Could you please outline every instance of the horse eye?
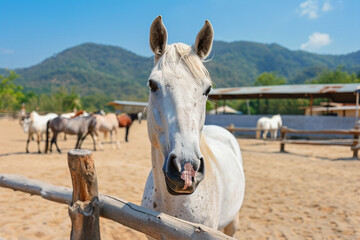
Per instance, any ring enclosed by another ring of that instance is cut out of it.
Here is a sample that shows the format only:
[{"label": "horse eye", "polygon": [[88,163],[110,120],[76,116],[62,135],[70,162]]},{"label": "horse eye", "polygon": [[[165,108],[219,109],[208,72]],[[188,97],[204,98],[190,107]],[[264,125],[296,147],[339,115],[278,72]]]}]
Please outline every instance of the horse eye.
[{"label": "horse eye", "polygon": [[152,80],[149,80],[148,84],[150,88],[150,89],[152,92],[156,92],[158,90],[158,86],[156,82]]},{"label": "horse eye", "polygon": [[208,87],[208,88],[204,93],[205,97],[206,95],[207,97],[210,92],[212,88],[212,86]]}]

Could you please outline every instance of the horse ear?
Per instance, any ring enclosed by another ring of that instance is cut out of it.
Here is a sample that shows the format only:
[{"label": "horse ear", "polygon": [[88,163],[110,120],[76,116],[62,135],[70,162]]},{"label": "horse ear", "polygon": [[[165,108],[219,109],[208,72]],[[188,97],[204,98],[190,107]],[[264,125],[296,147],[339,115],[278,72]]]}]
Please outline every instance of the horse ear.
[{"label": "horse ear", "polygon": [[150,46],[155,55],[155,60],[157,60],[161,57],[165,50],[167,43],[167,31],[162,21],[162,17],[158,16],[153,22],[150,29]]},{"label": "horse ear", "polygon": [[214,33],[213,28],[211,24],[208,20],[206,20],[204,25],[197,35],[194,47],[194,49],[196,53],[202,60],[206,58],[209,54],[211,50],[212,46],[213,39]]}]

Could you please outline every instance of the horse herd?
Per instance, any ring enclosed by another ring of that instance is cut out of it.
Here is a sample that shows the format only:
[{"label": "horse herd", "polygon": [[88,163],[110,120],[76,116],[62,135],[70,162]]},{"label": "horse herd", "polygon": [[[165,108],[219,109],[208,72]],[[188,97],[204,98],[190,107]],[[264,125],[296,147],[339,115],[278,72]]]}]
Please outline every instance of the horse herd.
[{"label": "horse herd", "polygon": [[[113,113],[109,113],[105,115],[97,114],[90,114],[82,110],[76,113],[67,113],[59,115],[54,113],[49,113],[45,115],[39,115],[37,112],[33,111],[21,121],[24,131],[28,133],[28,138],[26,144],[26,152],[29,153],[29,142],[36,134],[38,147],[38,153],[41,153],[40,142],[44,134],[46,134],[45,148],[44,152],[46,153],[50,150],[52,153],[52,147],[54,143],[59,154],[61,151],[58,145],[57,140],[59,133],[64,133],[66,138],[66,134],[71,135],[76,135],[77,137],[75,148],[80,149],[85,138],[90,135],[93,141],[94,150],[96,150],[96,145],[98,145],[100,149],[104,149],[98,133],[103,132],[105,137],[109,132],[111,144],[113,141],[113,135],[115,135],[115,144],[118,149],[120,146],[120,142],[118,138],[118,128],[124,127],[126,130],[125,141],[128,141],[129,128],[137,115],[131,114],[130,115],[124,114],[118,115]],[[50,130],[52,133],[51,141],[49,146],[50,134]]]}]

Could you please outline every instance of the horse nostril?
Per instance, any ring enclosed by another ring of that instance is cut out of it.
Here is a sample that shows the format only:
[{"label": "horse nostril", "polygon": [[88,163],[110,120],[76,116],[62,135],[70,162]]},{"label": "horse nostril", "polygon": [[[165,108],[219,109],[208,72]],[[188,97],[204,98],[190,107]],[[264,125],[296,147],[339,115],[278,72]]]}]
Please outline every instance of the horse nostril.
[{"label": "horse nostril", "polygon": [[204,169],[206,169],[204,167],[205,163],[204,165],[204,160],[202,156],[200,159],[200,163],[198,167],[197,172],[202,173],[204,173]]},{"label": "horse nostril", "polygon": [[175,154],[171,154],[168,159],[168,172],[181,172],[181,166],[179,162],[177,160],[177,156]]}]

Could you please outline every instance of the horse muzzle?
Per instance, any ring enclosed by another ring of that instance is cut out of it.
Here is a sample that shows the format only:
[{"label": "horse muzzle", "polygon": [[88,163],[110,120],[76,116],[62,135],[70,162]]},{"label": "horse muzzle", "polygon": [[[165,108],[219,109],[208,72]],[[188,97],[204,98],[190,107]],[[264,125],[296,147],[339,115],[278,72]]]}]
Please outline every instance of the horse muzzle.
[{"label": "horse muzzle", "polygon": [[173,195],[188,195],[193,193],[196,189],[199,183],[204,179],[205,173],[205,169],[203,157],[197,160],[187,161],[178,159],[175,154],[171,154],[166,162],[166,166],[164,163],[163,171],[165,176],[165,180],[167,187],[168,192]]}]

